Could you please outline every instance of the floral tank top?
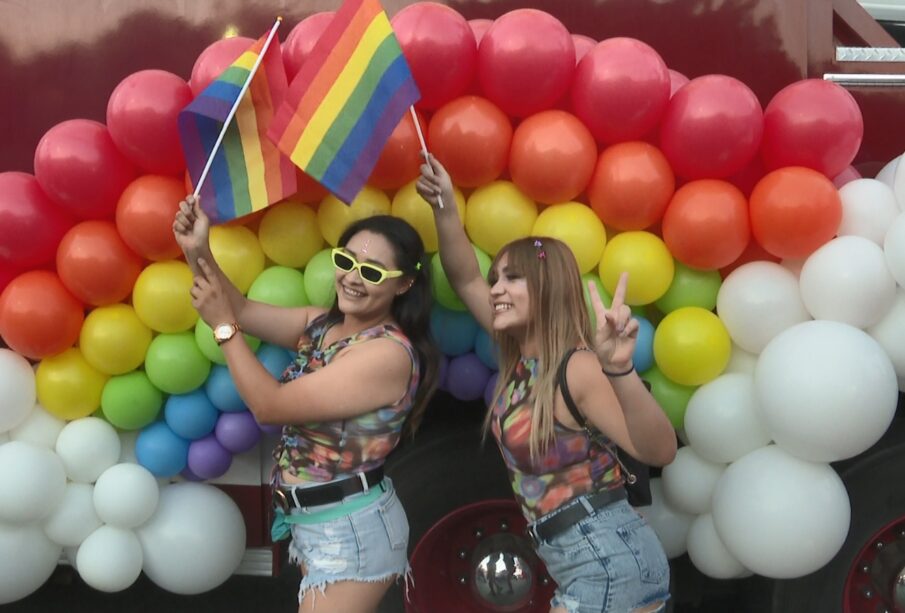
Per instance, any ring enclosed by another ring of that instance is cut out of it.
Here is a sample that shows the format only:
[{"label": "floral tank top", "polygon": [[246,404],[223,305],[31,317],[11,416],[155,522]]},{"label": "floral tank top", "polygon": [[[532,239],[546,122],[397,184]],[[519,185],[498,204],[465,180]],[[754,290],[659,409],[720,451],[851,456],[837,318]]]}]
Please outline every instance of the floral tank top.
[{"label": "floral tank top", "polygon": [[622,480],[620,468],[609,451],[591,443],[584,432],[565,427],[558,420],[554,421],[554,441],[532,461],[529,448],[529,438],[534,407],[532,391],[537,375],[537,359],[522,357],[512,378],[493,408],[491,427],[509,472],[512,488],[527,520],[532,522],[553,511],[578,496],[591,492],[621,486]]},{"label": "floral tank top", "polygon": [[305,335],[299,340],[297,356],[282,375],[281,381],[285,383],[324,367],[344,348],[376,338],[390,338],[398,342],[407,350],[412,361],[412,373],[406,393],[395,403],[346,420],[283,426],[281,439],[273,454],[279,468],[305,481],[326,482],[380,466],[399,441],[403,424],[412,407],[420,379],[419,363],[409,339],[394,326],[384,325],[367,329],[323,347],[323,339],[330,326],[323,315],[309,325]]}]

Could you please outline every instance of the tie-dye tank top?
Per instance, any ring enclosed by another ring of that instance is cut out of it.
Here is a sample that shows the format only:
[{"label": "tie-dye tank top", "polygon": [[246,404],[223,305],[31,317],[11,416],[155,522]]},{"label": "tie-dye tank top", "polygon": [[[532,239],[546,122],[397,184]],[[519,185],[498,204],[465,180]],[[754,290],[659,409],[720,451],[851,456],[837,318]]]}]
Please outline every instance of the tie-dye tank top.
[{"label": "tie-dye tank top", "polygon": [[412,407],[420,379],[419,364],[414,350],[408,338],[394,326],[384,325],[369,328],[324,347],[323,340],[329,326],[324,315],[310,324],[305,334],[299,341],[297,357],[284,372],[281,380],[285,383],[324,367],[344,348],[376,338],[390,338],[400,343],[407,351],[412,361],[412,373],[406,393],[395,403],[346,420],[289,425],[283,427],[281,440],[273,455],[279,467],[304,481],[326,482],[380,466],[399,441],[403,424]]},{"label": "tie-dye tank top", "polygon": [[591,443],[583,431],[568,428],[554,420],[554,441],[532,461],[529,448],[529,438],[534,407],[532,391],[537,375],[537,359],[522,357],[512,378],[493,408],[491,427],[509,472],[512,488],[527,520],[531,522],[553,511],[578,496],[594,491],[622,486],[621,470],[609,451]]}]

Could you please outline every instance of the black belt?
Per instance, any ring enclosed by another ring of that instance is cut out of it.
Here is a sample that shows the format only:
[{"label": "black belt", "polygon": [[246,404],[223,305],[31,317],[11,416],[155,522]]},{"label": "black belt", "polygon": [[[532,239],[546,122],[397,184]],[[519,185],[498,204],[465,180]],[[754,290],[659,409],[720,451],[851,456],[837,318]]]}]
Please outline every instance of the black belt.
[{"label": "black belt", "polygon": [[[532,527],[528,527],[528,533],[535,543],[546,542],[588,516],[589,512],[579,499],[576,499],[565,508],[546,519],[542,518]],[[627,498],[627,493],[624,487],[620,486],[612,489],[599,491],[585,496],[590,507],[595,511],[608,505]]]},{"label": "black belt", "polygon": [[351,495],[363,492],[381,483],[384,478],[384,467],[380,466],[363,473],[357,473],[354,477],[326,483],[322,485],[306,487],[295,487],[283,485],[273,489],[273,503],[287,512],[292,508],[299,507],[310,507],[339,502]]}]

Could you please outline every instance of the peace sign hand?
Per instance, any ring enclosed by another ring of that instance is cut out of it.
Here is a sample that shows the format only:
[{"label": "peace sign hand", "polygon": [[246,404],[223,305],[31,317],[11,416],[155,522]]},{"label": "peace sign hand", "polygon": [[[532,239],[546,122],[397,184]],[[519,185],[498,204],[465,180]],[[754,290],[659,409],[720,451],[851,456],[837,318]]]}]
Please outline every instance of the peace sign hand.
[{"label": "peace sign hand", "polygon": [[622,372],[632,367],[632,359],[639,329],[638,321],[631,317],[631,309],[624,303],[629,273],[623,272],[620,277],[609,310],[605,307],[595,285],[589,281],[589,293],[596,316],[595,349],[600,363],[605,371]]}]

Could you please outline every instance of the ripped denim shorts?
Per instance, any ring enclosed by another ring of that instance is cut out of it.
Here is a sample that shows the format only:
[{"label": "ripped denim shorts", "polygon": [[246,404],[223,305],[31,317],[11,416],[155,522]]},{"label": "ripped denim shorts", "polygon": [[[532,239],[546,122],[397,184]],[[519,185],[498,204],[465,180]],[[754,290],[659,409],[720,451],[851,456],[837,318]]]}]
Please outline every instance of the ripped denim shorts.
[{"label": "ripped denim shorts", "polygon": [[[409,569],[407,552],[409,527],[405,512],[388,477],[380,485],[385,491],[369,505],[337,518],[315,523],[291,523],[290,562],[303,564],[306,572],[301,581],[299,592],[299,603],[309,589],[316,588],[323,592],[329,584],[344,581],[378,582],[393,578],[408,577]],[[313,507],[292,509],[292,514],[318,513],[339,507],[367,494],[362,493],[347,497],[341,502]]]}]

